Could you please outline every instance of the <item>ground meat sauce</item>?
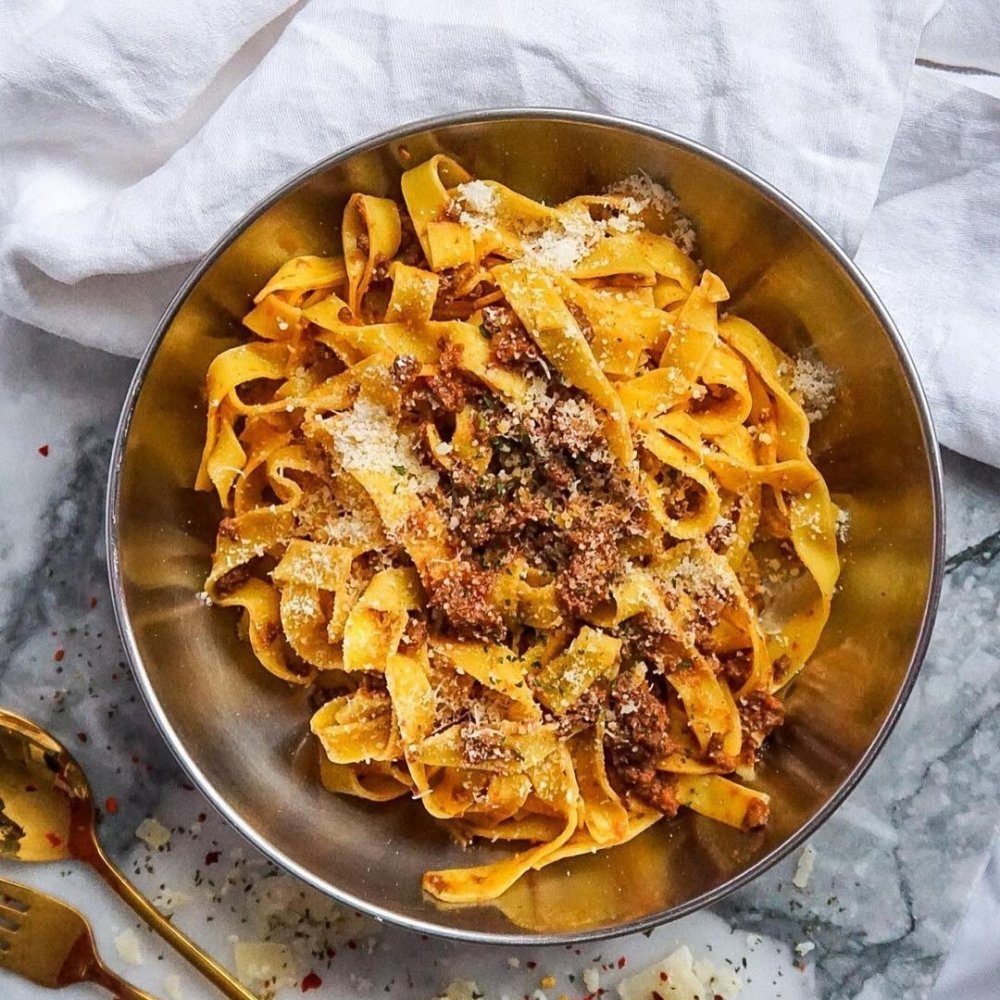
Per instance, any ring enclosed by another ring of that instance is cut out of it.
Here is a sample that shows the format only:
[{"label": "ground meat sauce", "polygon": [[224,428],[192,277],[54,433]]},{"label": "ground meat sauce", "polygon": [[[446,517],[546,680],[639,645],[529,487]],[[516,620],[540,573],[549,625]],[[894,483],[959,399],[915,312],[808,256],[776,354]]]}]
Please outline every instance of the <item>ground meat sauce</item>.
[{"label": "ground meat sauce", "polygon": [[751,741],[759,747],[772,731],[783,723],[785,715],[784,705],[777,697],[764,691],[754,691],[745,698],[738,700],[737,706],[744,731]]},{"label": "ground meat sauce", "polygon": [[[418,441],[427,441],[420,428],[432,421],[443,443],[452,440],[458,413],[469,412],[482,461],[466,465],[457,455],[440,466],[439,508],[447,526],[450,562],[424,574],[428,619],[410,622],[400,644],[404,651],[420,647],[429,631],[466,640],[512,643],[508,610],[500,605],[505,573],[515,560],[535,574],[533,580],[553,583],[557,608],[569,633],[609,605],[615,583],[625,576],[630,543],[655,531],[644,491],[635,473],[617,463],[608,451],[602,414],[583,393],[549,376],[537,347],[512,309],[502,303],[482,308],[482,331],[489,337],[491,362],[521,373],[534,383],[531,398],[514,406],[462,366],[461,349],[442,342],[439,363],[431,369],[411,357],[396,357],[390,374],[400,393],[400,418]],[[732,692],[745,685],[753,666],[748,650],[713,655],[712,635],[729,598],[716,587],[683,581],[694,598],[693,608],[677,621],[677,597],[667,589],[663,595],[668,615],[635,614],[614,630],[622,642],[619,674],[612,680],[599,680],[560,715],[545,715],[564,739],[605,720],[605,754],[611,781],[622,795],[640,800],[671,817],[677,812],[676,779],[654,765],[672,749],[665,676],[690,664],[689,642],[694,641]],[[507,750],[496,723],[510,716],[509,700],[473,680],[436,665],[432,656],[431,675],[439,724],[461,724],[461,752],[471,766],[502,759]],[[780,701],[759,691],[738,702],[747,735],[747,760],[729,760],[716,739],[705,755],[725,770],[750,762],[767,736],[784,718]],[[669,515],[680,518],[698,509],[704,497],[699,483],[669,469],[661,472]],[[459,269],[442,275],[442,308],[456,305],[455,291],[471,278]],[[711,537],[717,549],[731,542],[736,528],[727,520]],[[748,827],[765,821],[767,810],[747,816]],[[587,335],[585,317],[577,318]]]},{"label": "ground meat sauce", "polygon": [[397,203],[399,210],[401,234],[400,246],[394,258],[404,264],[427,269],[427,262],[423,250],[414,229],[412,221],[404,205]]},{"label": "ground meat sauce", "polygon": [[619,626],[619,633],[623,641],[623,659],[632,662],[643,662],[648,664],[658,672],[665,675],[682,666],[685,659],[685,649],[679,638],[672,630],[667,622],[660,621],[649,614],[639,614],[628,619]]},{"label": "ground meat sauce", "polygon": [[501,611],[493,602],[493,594],[497,581],[497,574],[466,561],[456,560],[447,566],[446,571],[426,580],[428,606],[432,614],[444,619],[441,624],[449,625],[458,637],[495,641],[502,640],[505,626]]},{"label": "ground meat sauce", "polygon": [[568,533],[568,542],[572,553],[557,583],[557,597],[569,615],[585,619],[593,614],[602,603],[610,599],[612,586],[621,577],[624,567],[624,556],[621,549],[621,511],[612,505],[606,504],[586,511],[588,516],[578,519]]},{"label": "ground meat sauce", "polygon": [[669,719],[666,707],[649,686],[642,668],[620,672],[612,687],[610,698],[611,717],[607,725],[605,744],[610,776],[626,795],[633,795],[668,816],[676,815],[678,807],[673,778],[655,768],[655,762],[673,749],[669,731]]},{"label": "ground meat sauce", "polygon": [[432,316],[436,320],[468,319],[476,308],[476,301],[480,295],[493,290],[493,286],[480,281],[470,288],[468,283],[476,273],[476,268],[470,264],[464,264],[459,267],[442,271],[439,276],[440,280]]},{"label": "ground meat sauce", "polygon": [[740,650],[719,658],[719,672],[721,677],[731,690],[735,691],[740,689],[749,678],[752,670],[752,655],[749,649]]},{"label": "ground meat sauce", "polygon": [[541,356],[538,348],[513,310],[506,304],[485,307],[482,312],[483,317],[482,324],[483,330],[491,340],[491,357],[499,364],[514,368],[523,368],[538,362]]},{"label": "ground meat sauce", "polygon": [[609,685],[603,680],[597,682],[591,687],[557,719],[559,736],[565,738],[587,729],[597,722],[606,706],[609,695]]}]

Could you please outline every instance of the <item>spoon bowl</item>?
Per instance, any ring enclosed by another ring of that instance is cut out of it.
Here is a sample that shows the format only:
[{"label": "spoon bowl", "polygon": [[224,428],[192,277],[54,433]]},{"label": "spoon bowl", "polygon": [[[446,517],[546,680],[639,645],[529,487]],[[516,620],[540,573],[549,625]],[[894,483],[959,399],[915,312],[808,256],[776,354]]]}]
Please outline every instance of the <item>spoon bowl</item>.
[{"label": "spoon bowl", "polygon": [[90,786],[80,766],[61,744],[33,723],[10,712],[0,710],[0,858],[27,862],[52,862],[76,859],[89,861],[91,846],[97,846],[94,832],[95,814]]}]

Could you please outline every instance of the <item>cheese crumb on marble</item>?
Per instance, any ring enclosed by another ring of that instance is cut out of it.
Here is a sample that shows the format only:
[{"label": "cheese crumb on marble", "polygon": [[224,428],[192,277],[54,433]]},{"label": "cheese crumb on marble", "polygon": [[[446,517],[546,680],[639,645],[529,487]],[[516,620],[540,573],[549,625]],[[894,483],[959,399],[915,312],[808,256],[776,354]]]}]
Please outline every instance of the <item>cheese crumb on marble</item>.
[{"label": "cheese crumb on marble", "polygon": [[170,916],[189,902],[191,897],[181,891],[171,890],[163,890],[157,897],[153,899],[153,904],[164,916]]},{"label": "cheese crumb on marble", "polygon": [[445,991],[437,996],[434,1000],[481,1000],[483,994],[474,980],[457,980],[452,982],[446,987]]},{"label": "cheese crumb on marble", "polygon": [[270,993],[277,991],[280,987],[295,985],[297,980],[295,961],[289,948],[277,942],[254,942],[236,941],[233,946],[234,950],[235,971],[238,979],[256,991],[265,990]]},{"label": "cheese crumb on marble", "polygon": [[582,979],[587,992],[591,994],[596,994],[600,987],[600,972],[596,966],[588,966],[583,970]]},{"label": "cheese crumb on marble", "polygon": [[114,939],[114,944],[120,958],[125,964],[137,967],[143,965],[144,959],[141,944],[134,930],[130,929],[125,930]]},{"label": "cheese crumb on marble", "polygon": [[802,891],[808,886],[813,870],[816,857],[816,850],[810,845],[806,845],[798,861],[796,869],[792,879],[793,884]]},{"label": "cheese crumb on marble", "polygon": [[814,950],[816,946],[814,942],[806,940],[797,943],[794,948],[796,955],[802,957],[808,954]]},{"label": "cheese crumb on marble", "polygon": [[148,817],[141,822],[136,830],[136,837],[143,842],[150,850],[157,851],[166,847],[170,840],[171,831],[155,818]]},{"label": "cheese crumb on marble", "polygon": [[723,1000],[732,1000],[742,991],[743,983],[735,974],[727,970],[720,970],[707,961],[695,962],[689,948],[682,946],[662,960],[623,980],[617,987],[621,1000],[648,1000],[657,996],[665,1000],[713,1000],[717,997]]}]

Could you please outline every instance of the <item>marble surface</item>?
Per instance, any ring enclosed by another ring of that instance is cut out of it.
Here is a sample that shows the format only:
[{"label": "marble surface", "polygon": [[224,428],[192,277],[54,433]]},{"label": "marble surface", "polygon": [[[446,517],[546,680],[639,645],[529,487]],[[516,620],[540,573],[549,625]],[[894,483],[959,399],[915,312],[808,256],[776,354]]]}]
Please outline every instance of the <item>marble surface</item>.
[{"label": "marble surface", "polygon": [[[107,591],[102,529],[106,467],[116,418],[133,362],[93,352],[11,324],[0,330],[0,519],[0,704],[33,717],[64,740],[85,766],[100,804],[115,799],[101,831],[112,856],[184,929],[231,965],[236,941],[272,939],[289,945],[295,973],[282,996],[302,995],[303,978],[313,971],[322,981],[315,997],[430,997],[454,978],[475,978],[491,997],[528,995],[548,973],[558,980],[547,996],[577,998],[586,992],[579,973],[586,965],[613,965],[600,973],[603,987],[682,942],[721,968],[732,962],[745,981],[744,1000],[924,997],[931,988],[989,854],[1000,812],[1000,473],[950,454],[945,456],[949,516],[948,569],[938,626],[916,689],[882,756],[836,816],[815,836],[816,869],[805,891],[792,886],[793,858],[716,907],[645,935],[574,949],[489,949],[423,939],[347,913],[275,870],[220,821],[199,793],[191,789],[155,730],[123,661]],[[4,868],[4,873],[58,892],[90,916],[108,963],[158,996],[213,997],[172,952],[147,934],[95,878],[73,865]],[[153,853],[134,836],[138,824],[152,815],[172,829],[169,848]],[[132,927],[144,952],[141,965],[125,966],[113,940]],[[43,994],[0,971],[0,997],[15,1000]],[[67,999],[97,996],[88,987],[66,990]],[[816,947],[799,956],[794,947],[805,941]]]}]

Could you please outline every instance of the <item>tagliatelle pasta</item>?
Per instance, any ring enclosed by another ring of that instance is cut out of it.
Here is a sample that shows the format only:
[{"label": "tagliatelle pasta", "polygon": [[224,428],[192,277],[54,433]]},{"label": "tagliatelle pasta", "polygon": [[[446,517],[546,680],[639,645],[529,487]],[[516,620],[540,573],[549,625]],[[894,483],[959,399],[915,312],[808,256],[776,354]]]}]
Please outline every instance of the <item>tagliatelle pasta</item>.
[{"label": "tagliatelle pasta", "polygon": [[692,236],[671,194],[644,176],[551,207],[468,171],[439,154],[403,174],[399,198],[354,193],[343,211],[341,256],[301,256],[285,263],[258,294],[244,321],[254,338],[215,357],[207,376],[208,426],[197,488],[215,491],[224,511],[205,592],[212,603],[241,608],[244,632],[262,666],[284,681],[313,688],[316,708],[309,725],[321,750],[321,780],[330,791],[377,801],[410,796],[461,840],[511,841],[510,855],[486,866],[426,872],[424,890],[445,903],[475,903],[496,898],[531,869],[624,843],[683,807],[746,831],[768,821],[769,797],[753,787],[754,767],[768,734],[784,719],[778,692],[808,662],[826,622],[839,571],[837,528],[841,517],[808,453],[810,421],[823,401],[803,398],[804,372],[748,321],[718,312],[729,296],[721,278],[695,263]]}]

